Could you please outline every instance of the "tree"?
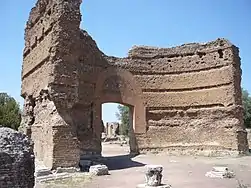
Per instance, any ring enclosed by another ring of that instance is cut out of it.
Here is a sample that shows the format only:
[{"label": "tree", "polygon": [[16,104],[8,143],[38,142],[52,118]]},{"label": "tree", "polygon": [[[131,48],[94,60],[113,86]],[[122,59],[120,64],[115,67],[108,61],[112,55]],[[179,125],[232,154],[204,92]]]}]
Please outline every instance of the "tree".
[{"label": "tree", "polygon": [[248,92],[247,90],[242,89],[242,98],[244,113],[244,123],[245,127],[250,128],[251,126],[251,97]]},{"label": "tree", "polygon": [[11,97],[6,93],[0,93],[0,125],[11,128],[17,130],[20,124],[21,120],[21,115],[19,105],[13,97]]},{"label": "tree", "polygon": [[119,130],[120,134],[125,135],[127,135],[128,137],[129,133],[129,107],[122,105],[118,105],[118,111],[120,112],[116,113],[117,118],[121,121],[121,126],[120,124]]}]

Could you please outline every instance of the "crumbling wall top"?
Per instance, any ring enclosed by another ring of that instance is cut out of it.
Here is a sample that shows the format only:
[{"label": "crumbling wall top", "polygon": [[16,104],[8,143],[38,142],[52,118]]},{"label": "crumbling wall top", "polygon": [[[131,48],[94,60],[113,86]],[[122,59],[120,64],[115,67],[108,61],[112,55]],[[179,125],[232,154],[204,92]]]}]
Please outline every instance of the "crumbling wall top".
[{"label": "crumbling wall top", "polygon": [[162,48],[146,46],[135,46],[129,51],[128,56],[129,58],[140,59],[147,59],[154,58],[167,57],[169,58],[181,56],[186,56],[193,55],[199,53],[206,53],[211,51],[215,51],[219,49],[223,49],[232,47],[234,45],[227,40],[223,38],[217,38],[219,39],[206,43],[190,43],[181,45],[176,47],[166,48]]}]

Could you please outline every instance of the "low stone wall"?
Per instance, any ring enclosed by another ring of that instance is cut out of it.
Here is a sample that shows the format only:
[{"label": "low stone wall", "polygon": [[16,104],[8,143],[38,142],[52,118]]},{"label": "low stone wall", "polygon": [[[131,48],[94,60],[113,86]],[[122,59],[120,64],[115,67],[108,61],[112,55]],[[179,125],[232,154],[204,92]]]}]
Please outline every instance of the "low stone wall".
[{"label": "low stone wall", "polygon": [[21,133],[9,128],[0,127],[0,188],[34,188],[34,169],[35,171],[34,160],[33,146],[28,137]]}]

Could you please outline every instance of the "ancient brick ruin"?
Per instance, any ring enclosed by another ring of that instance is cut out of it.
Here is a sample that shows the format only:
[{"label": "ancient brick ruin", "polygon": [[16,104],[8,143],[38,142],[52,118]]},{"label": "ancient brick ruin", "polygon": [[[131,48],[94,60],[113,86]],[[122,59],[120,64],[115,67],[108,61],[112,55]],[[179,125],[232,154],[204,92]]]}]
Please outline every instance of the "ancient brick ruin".
[{"label": "ancient brick ruin", "polygon": [[108,122],[105,124],[104,133],[109,137],[111,137],[115,136],[119,134],[119,123],[117,122]]},{"label": "ancient brick ruin", "polygon": [[158,48],[143,46],[135,46],[129,52],[127,57],[122,58],[107,56],[98,49],[96,43],[86,31],[80,29],[81,14],[80,9],[81,0],[39,0],[31,12],[25,31],[25,47],[23,55],[22,80],[22,95],[25,100],[21,129],[31,136],[35,143],[35,153],[36,159],[42,161],[49,168],[77,166],[81,156],[101,153],[101,103],[116,102],[130,106],[132,118],[131,140],[130,145],[132,152],[162,151],[169,153],[175,152],[189,154],[212,154],[216,155],[238,153],[245,153],[248,149],[246,132],[243,125],[240,82],[241,78],[240,60],[237,47],[224,39],[219,39],[203,44],[193,43],[171,48]]},{"label": "ancient brick ruin", "polygon": [[0,126],[0,184],[0,188],[33,188],[35,183],[34,173],[35,169],[34,160],[33,145],[30,139],[25,135],[12,129]]}]

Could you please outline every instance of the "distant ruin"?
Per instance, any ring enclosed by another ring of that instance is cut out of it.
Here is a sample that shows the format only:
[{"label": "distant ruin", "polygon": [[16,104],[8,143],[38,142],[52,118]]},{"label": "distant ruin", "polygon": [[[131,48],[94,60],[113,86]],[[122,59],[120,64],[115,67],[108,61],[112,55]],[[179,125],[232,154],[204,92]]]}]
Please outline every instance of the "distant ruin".
[{"label": "distant ruin", "polygon": [[105,133],[107,137],[111,137],[115,136],[119,134],[119,123],[115,122],[106,122],[104,130],[104,134]]},{"label": "distant ruin", "polygon": [[107,56],[98,49],[96,43],[86,31],[80,29],[81,14],[80,9],[81,0],[38,0],[37,4],[31,11],[25,31],[25,48],[23,54],[22,79],[22,97],[25,99],[21,130],[29,134],[34,141],[34,151],[37,160],[41,161],[49,168],[77,166],[81,156],[92,154],[101,154],[101,104],[108,102],[114,102],[130,106],[130,113],[132,117],[131,140],[130,144],[131,152],[137,152],[141,153],[155,151],[174,153],[200,155],[224,155],[244,153],[248,151],[247,134],[243,125],[242,105],[240,84],[241,80],[240,58],[238,48],[223,38],[203,44],[193,43],[171,48],[159,48],[143,46],[135,46],[129,52],[127,57],[122,58]]}]

